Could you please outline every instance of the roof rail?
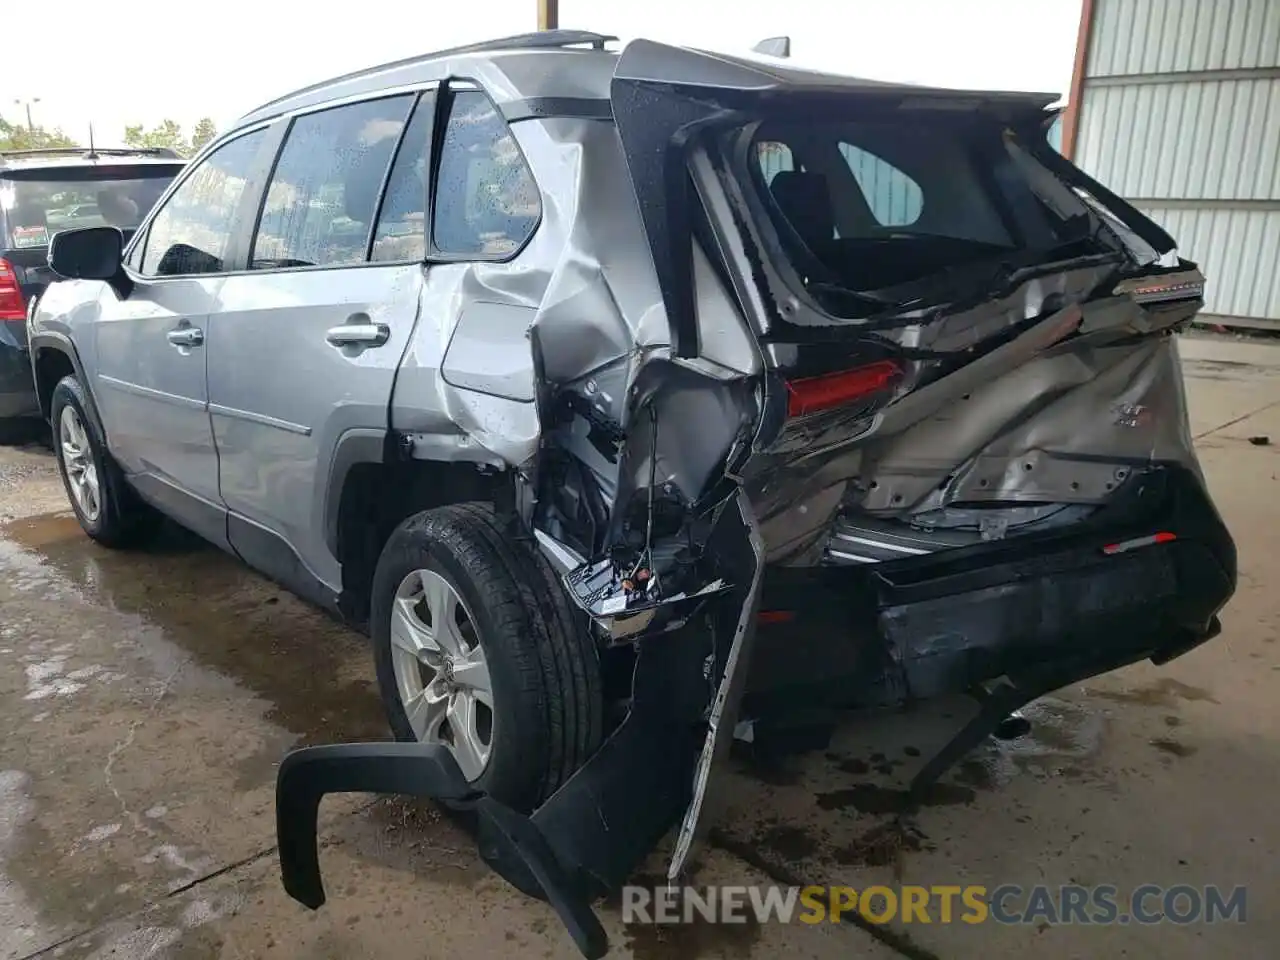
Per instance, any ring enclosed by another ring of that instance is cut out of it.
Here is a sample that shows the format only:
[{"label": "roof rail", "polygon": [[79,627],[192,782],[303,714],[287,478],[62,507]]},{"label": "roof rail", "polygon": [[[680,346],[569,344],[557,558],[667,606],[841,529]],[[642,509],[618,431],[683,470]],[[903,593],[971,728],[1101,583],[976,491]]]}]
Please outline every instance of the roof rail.
[{"label": "roof rail", "polygon": [[603,50],[606,43],[616,41],[619,37],[581,30],[556,29],[516,35],[447,49],[424,55],[423,58],[449,55],[529,49],[555,49],[588,44],[594,50]]},{"label": "roof rail", "polygon": [[268,101],[246,112],[245,117],[258,113],[278,103],[337,84],[386,70],[448,56],[521,50],[560,49],[588,45],[595,50],[604,50],[605,44],[619,40],[616,36],[581,30],[555,29],[522,34],[429,52],[387,63],[378,64],[309,85]]},{"label": "roof rail", "polygon": [[134,156],[145,156],[168,159],[182,159],[180,155],[171,148],[159,147],[127,148],[96,148],[77,146],[73,147],[56,147],[13,150],[0,150],[0,161],[7,159],[66,156],[81,156],[92,159],[101,156],[117,157]]}]

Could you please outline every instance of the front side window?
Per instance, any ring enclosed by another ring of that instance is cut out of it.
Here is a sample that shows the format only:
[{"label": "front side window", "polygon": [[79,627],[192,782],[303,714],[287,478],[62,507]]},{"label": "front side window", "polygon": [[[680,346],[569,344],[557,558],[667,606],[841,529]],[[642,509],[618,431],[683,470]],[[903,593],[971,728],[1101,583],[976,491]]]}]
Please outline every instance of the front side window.
[{"label": "front side window", "polygon": [[154,218],[149,229],[142,259],[142,273],[149,276],[169,276],[223,272],[233,223],[256,157],[266,133],[261,130],[232,140],[208,156],[177,188]]},{"label": "front side window", "polygon": [[376,213],[379,194],[408,113],[412,97],[407,95],[348,105],[301,116],[291,126],[268,187],[250,259],[251,269],[311,266],[333,266],[365,262],[370,229]]},{"label": "front side window", "polygon": [[484,92],[464,89],[454,94],[442,144],[437,183],[433,232],[435,247],[440,253],[501,259],[517,251],[536,229],[541,213],[539,188],[508,126]]}]

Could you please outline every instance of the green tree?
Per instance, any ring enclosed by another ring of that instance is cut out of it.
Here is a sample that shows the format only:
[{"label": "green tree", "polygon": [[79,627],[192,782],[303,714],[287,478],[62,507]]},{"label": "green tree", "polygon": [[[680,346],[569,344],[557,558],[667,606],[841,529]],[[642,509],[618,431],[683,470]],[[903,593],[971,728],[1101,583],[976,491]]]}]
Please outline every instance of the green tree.
[{"label": "green tree", "polygon": [[213,121],[208,117],[200,119],[195,125],[189,140],[186,136],[180,124],[173,120],[167,119],[151,129],[146,129],[142,124],[126,126],[124,133],[124,142],[126,146],[136,148],[166,148],[174,150],[183,157],[190,157],[216,136],[217,132]]},{"label": "green tree", "polygon": [[217,129],[211,118],[206,117],[199,120],[195,125],[191,136],[190,145],[191,153],[196,153],[217,136]]},{"label": "green tree", "polygon": [[30,128],[22,124],[11,124],[0,117],[0,151],[64,147],[77,146],[74,140],[64,134],[60,128],[49,131],[38,125]]},{"label": "green tree", "polygon": [[190,152],[190,144],[186,139],[180,124],[172,120],[167,119],[148,131],[142,124],[125,127],[124,142],[126,146],[136,148],[169,148],[184,156]]}]

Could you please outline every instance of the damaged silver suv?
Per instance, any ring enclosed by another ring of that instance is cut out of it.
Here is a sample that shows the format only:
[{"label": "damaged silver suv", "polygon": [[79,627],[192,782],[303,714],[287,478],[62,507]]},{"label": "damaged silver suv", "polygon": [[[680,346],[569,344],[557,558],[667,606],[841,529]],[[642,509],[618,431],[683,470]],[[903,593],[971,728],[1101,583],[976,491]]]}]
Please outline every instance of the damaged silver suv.
[{"label": "damaged silver suv", "polygon": [[620,885],[664,833],[679,826],[671,875],[679,874],[699,836],[715,763],[744,724],[969,691],[982,707],[915,779],[918,792],[1035,696],[1138,660],[1168,661],[1213,637],[1236,580],[1234,544],[1210,501],[1191,445],[1175,335],[1202,307],[1203,277],[1163,230],[1049,148],[1050,95],[932,90],[809,72],[763,56],[724,56],[636,40],[618,54],[600,34],[552,31],[442,52],[335,79],[263,105],[193,161],[126,247],[111,227],[66,231],[53,239],[54,284],[30,320],[34,373],[73,506],[89,536],[112,545],[137,541],[163,512],[304,595],[368,626],[395,743],[323,746],[290,754],[279,771],[279,837],[286,887],[311,907],[324,902],[316,853],[316,808],[323,793],[360,790],[425,794],[476,811],[483,857],[521,890],[552,902],[588,956],[605,949],[589,900]]}]

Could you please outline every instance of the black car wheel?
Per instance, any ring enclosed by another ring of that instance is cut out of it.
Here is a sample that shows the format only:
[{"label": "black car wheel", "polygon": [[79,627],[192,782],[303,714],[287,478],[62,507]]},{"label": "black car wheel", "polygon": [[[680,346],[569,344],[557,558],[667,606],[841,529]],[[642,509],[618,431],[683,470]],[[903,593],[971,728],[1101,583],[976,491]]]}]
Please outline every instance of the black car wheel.
[{"label": "black car wheel", "polygon": [[529,812],[545,799],[597,749],[602,738],[603,706],[599,659],[583,620],[572,611],[562,586],[543,557],[524,542],[512,539],[484,504],[461,504],[423,512],[406,519],[392,534],[381,555],[373,581],[372,632],[378,683],[392,729],[399,740],[442,743],[449,747],[471,784],[518,810]]},{"label": "black car wheel", "polygon": [[106,546],[117,547],[131,546],[149,537],[158,525],[160,517],[152,508],[142,502],[127,485],[120,470],[105,448],[103,434],[86,401],[82,385],[73,374],[61,379],[54,389],[51,401],[51,416],[55,454],[69,500],[81,526],[90,537]]}]

